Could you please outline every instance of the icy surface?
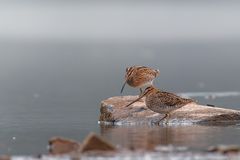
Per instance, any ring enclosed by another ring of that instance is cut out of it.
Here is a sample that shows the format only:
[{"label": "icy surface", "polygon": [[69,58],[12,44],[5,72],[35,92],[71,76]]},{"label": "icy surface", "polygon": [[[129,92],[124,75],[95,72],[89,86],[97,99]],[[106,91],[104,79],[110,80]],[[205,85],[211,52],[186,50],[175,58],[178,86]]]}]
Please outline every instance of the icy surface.
[{"label": "icy surface", "polygon": [[[82,159],[80,160],[153,160],[151,159],[158,160],[158,159],[165,160],[203,160],[230,160],[228,159],[240,160],[240,154],[226,155],[215,153],[202,153],[182,152],[169,152],[171,153],[165,152],[160,152],[162,153],[156,152],[151,152],[147,153],[141,152],[123,152],[117,154],[113,156],[95,156],[83,155],[78,157]],[[42,160],[71,160],[72,158],[68,156],[59,156],[55,157],[47,156],[43,156],[39,159]],[[13,159],[11,160],[39,160],[38,158],[30,157],[22,157],[16,156],[11,158]]]}]

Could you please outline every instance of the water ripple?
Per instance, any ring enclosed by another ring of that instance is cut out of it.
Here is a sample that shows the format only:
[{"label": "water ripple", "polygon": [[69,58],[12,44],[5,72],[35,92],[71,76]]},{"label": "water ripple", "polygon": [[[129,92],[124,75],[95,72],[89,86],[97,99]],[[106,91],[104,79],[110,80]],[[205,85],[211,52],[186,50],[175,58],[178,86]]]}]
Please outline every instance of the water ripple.
[{"label": "water ripple", "polygon": [[236,91],[227,91],[223,92],[191,92],[179,93],[177,94],[183,97],[189,98],[194,97],[204,97],[206,99],[213,99],[218,98],[229,97],[233,97],[240,96],[240,92]]}]

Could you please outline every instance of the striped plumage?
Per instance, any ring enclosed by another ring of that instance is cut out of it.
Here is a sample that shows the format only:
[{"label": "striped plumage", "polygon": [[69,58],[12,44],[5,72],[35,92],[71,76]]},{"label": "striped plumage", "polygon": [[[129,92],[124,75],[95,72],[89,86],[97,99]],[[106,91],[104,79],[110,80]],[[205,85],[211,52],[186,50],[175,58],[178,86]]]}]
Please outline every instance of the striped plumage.
[{"label": "striped plumage", "polygon": [[122,87],[121,92],[122,93],[126,83],[130,86],[136,88],[140,88],[140,92],[141,92],[141,88],[149,86],[153,84],[153,80],[160,74],[160,71],[158,70],[153,69],[148,67],[142,66],[134,66],[126,68],[125,81]]},{"label": "striped plumage", "polygon": [[190,103],[195,103],[195,101],[191,99],[186,99],[178,96],[172,93],[162,91],[152,86],[148,86],[144,91],[141,96],[126,106],[127,107],[134,103],[140,99],[145,96],[146,97],[145,100],[146,105],[149,109],[153,111],[161,114],[165,114],[165,115],[161,120],[160,118],[159,122],[165,118],[168,117],[171,112],[184,106]]}]

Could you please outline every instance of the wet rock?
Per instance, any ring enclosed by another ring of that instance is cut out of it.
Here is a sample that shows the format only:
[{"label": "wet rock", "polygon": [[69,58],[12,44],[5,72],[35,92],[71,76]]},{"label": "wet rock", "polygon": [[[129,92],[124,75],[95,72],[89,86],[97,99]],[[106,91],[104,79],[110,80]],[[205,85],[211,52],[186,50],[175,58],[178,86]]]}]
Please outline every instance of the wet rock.
[{"label": "wet rock", "polygon": [[86,152],[90,152],[90,151],[94,154],[98,154],[102,151],[106,152],[107,155],[107,151],[116,151],[116,149],[113,145],[106,141],[102,138],[98,136],[94,133],[90,133],[84,140],[82,144],[76,141],[64,138],[58,137],[51,138],[49,141],[49,153],[53,155],[70,154],[79,156],[80,154],[81,153]]},{"label": "wet rock", "polygon": [[208,148],[208,151],[211,152],[216,152],[224,154],[225,154],[240,153],[240,146],[234,145],[221,145],[217,146],[212,146]]},{"label": "wet rock", "polygon": [[116,148],[114,146],[103,139],[95,134],[96,133],[91,133],[84,139],[81,149],[82,154],[83,152],[94,151],[116,151]]},{"label": "wet rock", "polygon": [[64,138],[58,137],[54,137],[49,140],[49,153],[54,155],[61,154],[66,154],[74,152],[79,152],[80,150],[81,144],[76,141]]},{"label": "wet rock", "polygon": [[[112,97],[102,101],[101,104],[99,121],[103,123],[108,122],[118,124],[124,124],[151,123],[157,121],[165,115],[156,113],[152,111],[145,106],[144,99],[141,100],[128,107],[123,107],[125,106],[138,97],[136,96],[120,96],[118,97]],[[236,110],[201,105],[194,103],[190,103],[183,107],[172,112],[169,118],[168,124],[199,123],[205,123],[209,124],[214,123],[212,124],[219,123],[234,123],[239,122],[240,118],[240,111]],[[160,123],[166,124],[166,119]]]},{"label": "wet rock", "polygon": [[0,160],[10,160],[12,158],[10,156],[6,155],[1,155],[0,158]]}]

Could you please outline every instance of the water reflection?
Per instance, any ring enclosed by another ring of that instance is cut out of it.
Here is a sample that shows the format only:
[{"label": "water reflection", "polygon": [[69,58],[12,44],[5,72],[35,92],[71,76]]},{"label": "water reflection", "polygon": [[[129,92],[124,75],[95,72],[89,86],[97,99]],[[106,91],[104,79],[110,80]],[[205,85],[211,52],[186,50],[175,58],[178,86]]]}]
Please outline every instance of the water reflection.
[{"label": "water reflection", "polygon": [[[118,126],[110,126],[100,125],[100,132],[103,137],[109,140],[115,144],[132,149],[145,149],[149,150],[153,149],[157,145],[169,145],[186,146],[192,149],[202,149],[207,147],[211,145],[218,144],[221,140],[221,143],[228,144],[240,143],[240,140],[236,139],[231,136],[236,135],[240,133],[234,126],[206,126],[202,125],[184,126],[167,126],[163,127],[157,126],[130,126],[126,127]],[[229,136],[228,139],[221,139],[225,133],[225,136]]]}]

